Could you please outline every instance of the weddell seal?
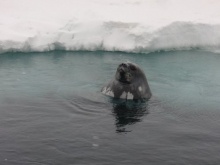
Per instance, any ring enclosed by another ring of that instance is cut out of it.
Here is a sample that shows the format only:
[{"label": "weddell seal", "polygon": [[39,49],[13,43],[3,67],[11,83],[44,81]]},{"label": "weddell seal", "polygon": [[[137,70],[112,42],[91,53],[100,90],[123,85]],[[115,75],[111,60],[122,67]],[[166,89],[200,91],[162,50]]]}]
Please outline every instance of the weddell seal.
[{"label": "weddell seal", "polygon": [[152,95],[145,75],[143,71],[140,67],[133,63],[127,62],[123,63],[121,63],[118,67],[115,75],[111,81],[105,86],[101,89],[101,92],[106,95],[111,97],[124,99],[129,100],[145,99],[149,99]]}]

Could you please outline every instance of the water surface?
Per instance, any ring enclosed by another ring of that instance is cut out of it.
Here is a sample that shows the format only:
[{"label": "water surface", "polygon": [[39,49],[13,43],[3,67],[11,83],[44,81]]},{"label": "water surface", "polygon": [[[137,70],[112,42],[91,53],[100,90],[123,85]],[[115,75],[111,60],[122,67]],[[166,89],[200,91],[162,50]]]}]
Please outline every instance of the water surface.
[{"label": "water surface", "polygon": [[[100,165],[109,164],[164,164],[218,164],[220,160],[220,132],[219,128],[220,124],[220,73],[220,55],[206,52],[188,51],[178,51],[174,52],[164,52],[147,54],[133,54],[102,52],[61,52],[39,53],[9,53],[0,55],[0,163],[6,165],[25,164],[57,165],[88,164]],[[124,61],[136,62],[145,71],[153,96],[149,101],[136,103],[112,99],[101,94],[100,89],[114,76],[117,66]]]}]

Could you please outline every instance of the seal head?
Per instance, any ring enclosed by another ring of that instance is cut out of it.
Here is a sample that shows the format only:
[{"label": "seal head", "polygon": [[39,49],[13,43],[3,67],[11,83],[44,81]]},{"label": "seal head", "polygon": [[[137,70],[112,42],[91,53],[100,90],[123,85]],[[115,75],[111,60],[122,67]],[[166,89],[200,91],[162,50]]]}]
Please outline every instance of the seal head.
[{"label": "seal head", "polygon": [[145,75],[143,71],[140,67],[133,63],[127,62],[123,63],[121,63],[118,67],[116,73],[114,77],[107,85],[102,88],[101,92],[106,95],[116,98],[129,99],[129,100],[144,99],[148,99],[152,96],[149,86]]}]

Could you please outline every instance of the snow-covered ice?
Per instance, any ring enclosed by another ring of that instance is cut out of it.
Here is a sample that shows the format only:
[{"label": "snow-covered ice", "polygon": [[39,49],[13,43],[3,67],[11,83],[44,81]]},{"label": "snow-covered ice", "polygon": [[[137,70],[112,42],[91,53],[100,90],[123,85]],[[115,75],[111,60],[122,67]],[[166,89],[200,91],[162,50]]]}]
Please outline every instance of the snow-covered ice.
[{"label": "snow-covered ice", "polygon": [[9,52],[38,52],[56,50],[68,50],[72,51],[79,50],[86,50],[93,51],[97,50],[114,51],[120,51],[142,53],[164,50],[181,50],[198,49],[216,52],[220,52],[220,0],[123,0],[30,0],[0,0],[0,53]]}]

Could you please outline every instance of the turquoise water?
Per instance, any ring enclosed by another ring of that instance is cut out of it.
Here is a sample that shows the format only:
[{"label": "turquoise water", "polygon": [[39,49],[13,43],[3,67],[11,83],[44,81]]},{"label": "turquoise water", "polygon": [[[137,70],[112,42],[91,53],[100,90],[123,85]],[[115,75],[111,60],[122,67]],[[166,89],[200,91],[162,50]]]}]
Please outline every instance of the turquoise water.
[{"label": "turquoise water", "polygon": [[[43,164],[47,165],[70,164],[135,164],[218,164],[220,160],[220,132],[219,128],[220,124],[220,55],[208,52],[186,51],[178,51],[174,52],[165,52],[146,54],[134,54],[102,52],[61,52],[39,53],[9,53],[0,55],[0,162],[5,165],[22,164]],[[127,102],[112,99],[101,94],[100,90],[115,74],[117,65],[125,61],[135,62],[145,71],[153,96],[149,101],[140,103]]]}]

